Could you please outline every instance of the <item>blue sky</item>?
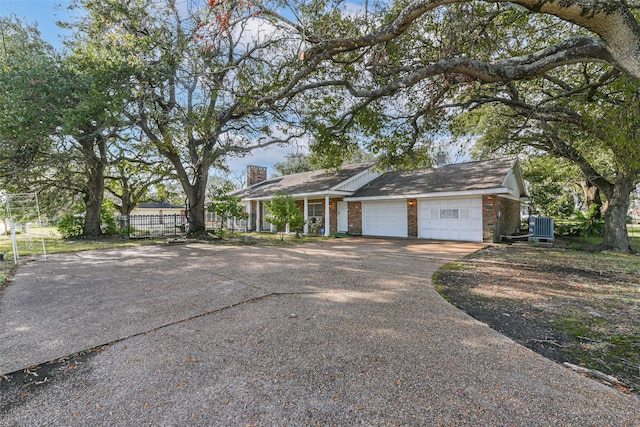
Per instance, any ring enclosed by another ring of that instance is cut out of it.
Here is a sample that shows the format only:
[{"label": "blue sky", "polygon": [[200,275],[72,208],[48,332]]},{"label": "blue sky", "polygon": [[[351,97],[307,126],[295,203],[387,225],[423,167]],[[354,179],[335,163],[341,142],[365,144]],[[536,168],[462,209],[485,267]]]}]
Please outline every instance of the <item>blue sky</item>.
[{"label": "blue sky", "polygon": [[65,34],[56,24],[57,21],[65,21],[69,20],[70,16],[67,9],[69,2],[68,0],[0,0],[0,15],[4,17],[15,16],[26,23],[33,24],[37,24],[43,39],[57,48],[61,48],[62,44],[62,40],[61,36]]}]

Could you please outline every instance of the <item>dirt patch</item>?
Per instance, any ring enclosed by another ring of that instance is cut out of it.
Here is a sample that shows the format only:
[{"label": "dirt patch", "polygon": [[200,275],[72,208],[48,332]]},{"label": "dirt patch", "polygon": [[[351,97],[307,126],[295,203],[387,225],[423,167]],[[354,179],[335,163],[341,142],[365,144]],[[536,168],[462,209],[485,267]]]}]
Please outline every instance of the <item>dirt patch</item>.
[{"label": "dirt patch", "polygon": [[640,395],[640,289],[640,258],[636,255],[598,254],[526,245],[498,245],[488,247],[442,269],[435,276],[436,289],[451,303],[496,330],[546,357],[560,363],[566,362],[603,372],[620,380],[625,390]]}]

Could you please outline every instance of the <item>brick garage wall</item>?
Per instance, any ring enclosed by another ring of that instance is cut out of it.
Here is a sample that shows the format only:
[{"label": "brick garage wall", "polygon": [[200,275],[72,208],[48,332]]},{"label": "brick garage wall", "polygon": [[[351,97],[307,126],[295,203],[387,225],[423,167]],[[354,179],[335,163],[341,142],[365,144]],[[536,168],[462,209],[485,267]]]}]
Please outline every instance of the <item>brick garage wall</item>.
[{"label": "brick garage wall", "polygon": [[[520,226],[520,209],[521,201],[509,199],[497,196],[491,195],[489,196],[483,196],[482,202],[483,218],[483,240],[486,242],[495,242],[499,240],[499,235],[505,235],[514,233]],[[498,225],[497,212],[501,214]]]},{"label": "brick garage wall", "polygon": [[354,202],[348,202],[348,233],[352,235],[362,235],[362,203],[358,201]]},{"label": "brick garage wall", "polygon": [[499,233],[502,235],[511,235],[521,228],[521,218],[520,214],[521,210],[521,201],[509,199],[501,198],[499,200],[501,216],[499,226]]},{"label": "brick garage wall", "polygon": [[417,199],[408,199],[407,202],[408,224],[408,237],[418,237],[418,214]]},{"label": "brick garage wall", "polygon": [[493,242],[495,237],[494,235],[495,231],[496,223],[497,218],[496,217],[498,209],[497,200],[497,196],[490,195],[490,196],[485,195],[482,198],[483,231],[483,242]]}]

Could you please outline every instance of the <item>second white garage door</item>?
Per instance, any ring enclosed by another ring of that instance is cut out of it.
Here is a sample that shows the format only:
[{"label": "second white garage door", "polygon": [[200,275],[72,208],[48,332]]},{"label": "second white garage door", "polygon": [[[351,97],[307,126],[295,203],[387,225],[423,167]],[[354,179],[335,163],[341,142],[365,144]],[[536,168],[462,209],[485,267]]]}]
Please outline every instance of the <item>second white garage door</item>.
[{"label": "second white garage door", "polygon": [[393,237],[408,237],[407,201],[404,200],[400,201],[368,202],[363,202],[362,207],[363,235]]},{"label": "second white garage door", "polygon": [[476,198],[450,199],[431,199],[419,201],[419,237],[424,239],[449,240],[483,242],[482,221],[482,197]]}]

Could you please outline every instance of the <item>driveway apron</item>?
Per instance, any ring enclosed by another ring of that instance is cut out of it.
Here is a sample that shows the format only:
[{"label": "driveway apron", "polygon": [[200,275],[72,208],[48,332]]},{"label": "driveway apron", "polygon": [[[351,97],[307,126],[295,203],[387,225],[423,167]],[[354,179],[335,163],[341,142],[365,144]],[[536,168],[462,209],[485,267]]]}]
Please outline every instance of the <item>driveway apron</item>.
[{"label": "driveway apron", "polygon": [[[19,267],[13,280],[0,292],[0,374],[0,426],[31,425],[526,425],[640,426],[640,400],[587,379],[517,344],[448,304],[434,290],[431,278],[436,269],[482,247],[477,244],[375,239],[337,239],[288,247],[200,245],[169,245],[57,255]],[[71,360],[25,387],[17,383],[37,370],[31,367],[67,358]]]}]

